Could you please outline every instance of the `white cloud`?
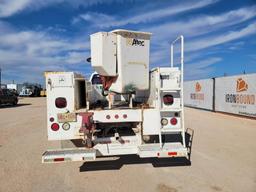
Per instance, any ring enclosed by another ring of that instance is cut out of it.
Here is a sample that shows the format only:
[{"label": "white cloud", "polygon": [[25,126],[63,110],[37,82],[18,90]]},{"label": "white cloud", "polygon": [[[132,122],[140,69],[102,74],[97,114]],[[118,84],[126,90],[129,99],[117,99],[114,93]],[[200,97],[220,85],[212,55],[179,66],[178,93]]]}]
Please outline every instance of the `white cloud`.
[{"label": "white cloud", "polygon": [[31,0],[3,0],[0,5],[0,17],[6,17],[11,15],[22,10],[28,6],[31,2]]},{"label": "white cloud", "polygon": [[[185,3],[181,3],[177,5],[172,5],[167,7],[155,8],[152,10],[144,10],[143,7],[140,11],[140,14],[137,14],[134,16],[123,18],[115,16],[111,16],[101,13],[94,12],[83,14],[82,14],[78,17],[73,19],[73,23],[76,23],[79,19],[79,18],[93,23],[94,26],[102,28],[112,27],[123,26],[129,24],[147,23],[159,19],[169,16],[174,15],[185,12],[190,11],[194,9],[198,9],[209,5],[217,2],[219,0],[202,0],[200,1],[189,1]],[[97,18],[99,19],[94,19]]]},{"label": "white cloud", "polygon": [[159,41],[180,35],[181,34],[185,35],[185,37],[191,37],[198,36],[204,34],[222,29],[234,25],[241,23],[255,17],[256,15],[256,5],[251,7],[246,7],[224,13],[217,15],[199,15],[189,20],[183,20],[176,22],[170,22],[163,24],[157,25],[153,27],[149,27],[142,30],[149,31],[156,35],[154,37]]},{"label": "white cloud", "polygon": [[[159,65],[168,66],[170,62],[169,48],[170,48],[169,42],[177,36],[185,33],[185,60],[186,66],[190,66],[186,72],[186,77],[191,80],[193,77],[200,78],[207,77],[214,69],[213,64],[221,61],[221,58],[212,56],[224,51],[221,49],[215,50],[215,46],[231,42],[228,46],[226,51],[231,51],[241,47],[245,43],[240,39],[256,33],[256,23],[252,23],[242,28],[231,31],[228,27],[233,26],[253,18],[256,16],[256,6],[251,7],[246,7],[213,16],[211,15],[198,16],[195,18],[188,21],[183,20],[176,22],[172,22],[147,28],[141,30],[153,32],[152,41],[152,46],[154,47],[154,51],[151,55],[151,60],[152,66]],[[198,63],[188,64],[192,61],[198,61]],[[239,40],[239,42],[233,43],[232,42],[232,41]],[[212,58],[205,60],[204,57]],[[212,48],[206,51],[205,48]],[[223,29],[227,29],[223,33]]]},{"label": "white cloud", "polygon": [[119,1],[117,0],[1,0],[0,7],[0,17],[8,17],[25,10],[27,10],[31,11],[36,10],[49,6],[56,4],[65,3],[72,6],[77,7],[81,5],[85,7],[97,4],[104,3],[109,3],[115,1]]},{"label": "white cloud", "polygon": [[89,55],[89,52],[87,51],[83,52],[79,52],[75,51],[73,52],[69,52],[67,56],[66,57],[66,62],[69,64],[86,63],[86,60]]},{"label": "white cloud", "polygon": [[[231,51],[235,49],[239,48],[244,45],[241,43],[233,43],[232,41],[238,40],[241,42],[242,38],[256,33],[256,28],[255,24],[249,25],[242,29],[234,31],[229,31],[231,26],[235,26],[240,23],[244,22],[255,17],[256,15],[256,5],[251,7],[246,7],[235,10],[230,11],[217,15],[205,15],[197,16],[187,21],[185,20],[170,22],[142,29],[140,30],[145,31],[153,32],[151,43],[151,47],[155,48],[152,50],[150,62],[151,62],[152,66],[160,65],[165,66],[169,65],[170,56],[169,52],[170,46],[170,42],[179,35],[182,34],[185,36],[185,60],[186,64],[193,60],[197,60],[204,57],[213,57],[210,55],[215,55],[221,52],[227,51]],[[226,50],[218,48],[213,46],[227,43],[232,42],[227,46]],[[206,48],[211,48],[206,51],[204,49]]]},{"label": "white cloud", "polygon": [[185,79],[188,80],[196,79],[201,78],[207,78],[212,71],[214,71],[214,67],[213,65],[223,60],[219,57],[211,57],[206,59],[205,59],[198,62],[193,63],[189,63],[185,65],[185,72],[184,70]]},{"label": "white cloud", "polygon": [[218,45],[225,43],[242,38],[256,33],[256,23],[253,23],[240,30],[236,31],[232,31],[227,33],[216,35],[209,36],[204,38],[202,38],[188,42],[186,45],[186,50],[189,51],[194,51]]},{"label": "white cloud", "polygon": [[54,37],[52,37],[48,34],[43,32],[29,31],[22,31],[18,32],[14,32],[3,34],[0,37],[1,44],[0,47],[3,47],[15,50],[21,50],[26,51],[27,54],[40,55],[52,55],[65,51],[79,50],[88,49],[89,47],[89,43],[84,40],[86,39],[75,38],[74,40],[62,39]]},{"label": "white cloud", "polygon": [[231,43],[233,44],[229,45],[228,49],[231,50],[236,50],[241,49],[242,46],[246,44],[245,43],[244,41],[238,41],[240,42]]},{"label": "white cloud", "polygon": [[[243,38],[251,35],[256,34],[256,23],[253,23],[239,30],[223,32],[218,34],[204,35],[203,37],[199,36],[195,40],[191,39],[187,40],[185,38],[185,59],[186,65],[193,60],[205,57],[209,57],[211,55],[215,55],[221,52],[228,51],[229,52],[242,47],[245,43],[240,40]],[[152,41],[152,46],[157,47],[151,55],[151,62],[152,66],[160,65],[163,66],[168,66],[169,64],[170,56],[169,51],[170,47],[169,42],[176,36],[169,36],[165,31],[170,32],[166,29],[162,29],[159,33],[154,35]],[[239,42],[227,44],[228,47],[225,47],[221,49],[215,46],[231,42],[239,39]],[[207,48],[211,48],[206,51],[204,50]],[[218,29],[223,31],[223,28]],[[160,40],[158,36],[162,37]],[[201,69],[200,72],[204,72]],[[250,16],[251,13],[248,12]],[[218,48],[217,50],[214,48]]]},{"label": "white cloud", "polygon": [[[247,36],[252,35],[256,33],[256,23],[253,23],[239,30],[235,31],[231,31],[219,34],[201,37],[201,36],[193,40],[185,41],[185,61],[186,63],[198,58],[211,55],[215,55],[225,50],[221,49],[213,50],[213,46],[224,44],[235,40],[239,40]],[[172,39],[164,35],[163,39],[160,40],[153,36],[152,42],[152,46],[155,48],[151,55],[151,62],[152,66],[160,65],[165,66],[169,65],[170,56],[169,51],[170,47],[169,42],[174,39],[174,35]],[[233,43],[229,45],[226,51],[237,49],[244,45],[243,41]],[[211,51],[205,52],[205,48],[211,48]],[[156,34],[157,35],[161,36],[161,34]]]},{"label": "white cloud", "polygon": [[41,31],[17,31],[8,25],[2,23],[2,27],[1,31],[5,31],[5,33],[0,33],[0,60],[1,66],[3,70],[3,78],[7,80],[14,76],[21,82],[26,81],[21,79],[37,81],[38,82],[43,80],[43,71],[54,70],[60,70],[64,71],[72,65],[73,66],[79,65],[78,66],[85,65],[85,60],[89,55],[89,43],[86,36],[86,38],[77,37],[72,39],[66,38],[59,38],[52,36],[48,33]]}]

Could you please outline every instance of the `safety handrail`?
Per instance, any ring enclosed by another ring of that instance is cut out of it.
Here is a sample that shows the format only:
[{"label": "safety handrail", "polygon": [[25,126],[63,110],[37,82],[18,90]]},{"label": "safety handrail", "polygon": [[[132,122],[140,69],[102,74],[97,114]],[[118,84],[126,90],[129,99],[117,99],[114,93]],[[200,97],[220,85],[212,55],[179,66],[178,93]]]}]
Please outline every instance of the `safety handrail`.
[{"label": "safety handrail", "polygon": [[182,35],[178,37],[171,43],[171,67],[175,66],[174,65],[173,59],[174,55],[173,57],[173,51],[174,45],[180,38],[181,42],[181,66],[183,69],[184,59],[184,36]]},{"label": "safety handrail", "polygon": [[184,109],[183,92],[183,80],[184,64],[184,37],[185,36],[181,35],[175,39],[171,44],[171,67],[174,67],[174,52],[173,54],[174,49],[174,45],[179,39],[181,44],[180,51],[181,52],[180,59],[180,64],[181,78],[180,83],[181,90],[180,94],[181,100],[181,110],[182,108],[181,114],[182,122],[181,120],[182,125],[182,129],[183,129],[182,133],[183,141],[183,145],[185,148],[185,133],[184,116]]}]

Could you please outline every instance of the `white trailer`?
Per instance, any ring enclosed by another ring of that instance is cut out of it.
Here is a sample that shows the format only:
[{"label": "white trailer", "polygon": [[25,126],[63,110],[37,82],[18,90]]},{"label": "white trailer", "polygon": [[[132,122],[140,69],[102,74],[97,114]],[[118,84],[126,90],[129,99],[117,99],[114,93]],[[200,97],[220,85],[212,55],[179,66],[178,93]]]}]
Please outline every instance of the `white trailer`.
[{"label": "white trailer", "polygon": [[21,84],[7,84],[7,89],[13,90],[17,91],[18,94],[21,92],[22,88],[23,85]]},{"label": "white trailer", "polygon": [[[116,156],[132,154],[136,154],[142,158],[147,157],[188,157],[188,150],[185,143],[184,114],[183,107],[183,62],[184,58],[183,54],[184,40],[182,35],[176,39],[171,46],[171,67],[159,67],[149,70],[149,59],[150,33],[122,30],[117,30],[110,32],[101,32],[91,35],[91,57],[92,67],[98,72],[93,74],[92,78],[88,81],[82,76],[72,72],[49,72],[45,74],[46,78],[47,100],[47,122],[48,140],[60,140],[63,148],[48,150],[42,155],[42,162],[47,163],[71,161],[92,161],[103,156]],[[178,39],[181,43],[181,63],[180,67],[173,67],[173,45]],[[180,136],[178,140],[172,140],[174,134]],[[102,88],[102,95],[95,97],[99,93]]]}]

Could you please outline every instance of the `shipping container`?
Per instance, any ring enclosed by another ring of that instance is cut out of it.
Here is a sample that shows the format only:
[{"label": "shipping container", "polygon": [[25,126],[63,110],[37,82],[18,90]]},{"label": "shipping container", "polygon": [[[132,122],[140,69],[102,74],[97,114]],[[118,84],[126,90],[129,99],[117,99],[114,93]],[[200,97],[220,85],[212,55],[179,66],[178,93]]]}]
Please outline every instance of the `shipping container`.
[{"label": "shipping container", "polygon": [[239,75],[227,77],[223,77],[217,78],[215,80],[215,110],[217,111],[231,113],[235,114],[248,116],[252,117],[256,117],[256,103],[255,99],[256,95],[256,74],[247,74],[245,75]]},{"label": "shipping container", "polygon": [[214,80],[212,79],[203,79],[205,80],[188,81],[184,82],[184,102],[185,106],[195,107],[198,108],[210,110],[213,110],[213,101],[214,93],[213,95],[214,87]]}]

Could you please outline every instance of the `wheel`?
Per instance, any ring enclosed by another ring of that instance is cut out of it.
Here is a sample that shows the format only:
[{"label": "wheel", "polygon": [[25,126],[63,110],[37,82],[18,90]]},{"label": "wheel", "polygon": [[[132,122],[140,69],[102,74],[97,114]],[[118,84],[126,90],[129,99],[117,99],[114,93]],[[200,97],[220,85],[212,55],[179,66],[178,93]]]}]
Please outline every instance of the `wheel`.
[{"label": "wheel", "polygon": [[13,102],[14,107],[16,104],[17,106],[18,101],[16,98]]}]

